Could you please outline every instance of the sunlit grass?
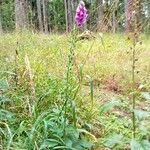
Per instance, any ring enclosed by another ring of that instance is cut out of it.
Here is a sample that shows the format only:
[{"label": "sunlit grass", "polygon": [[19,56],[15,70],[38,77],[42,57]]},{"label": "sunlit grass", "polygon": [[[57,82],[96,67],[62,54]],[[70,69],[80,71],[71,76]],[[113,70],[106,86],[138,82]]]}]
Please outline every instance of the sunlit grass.
[{"label": "sunlit grass", "polygon": [[[22,60],[26,52],[29,56],[29,60],[30,58],[33,68],[33,70],[37,68],[42,66],[44,70],[52,74],[57,75],[61,77],[63,75],[66,63],[67,57],[68,48],[69,46],[67,41],[68,35],[43,35],[27,33],[19,34],[13,33],[15,34],[7,34],[0,37],[1,53],[3,53],[9,60],[13,62],[12,58],[14,54],[14,50],[17,49]],[[101,38],[99,34],[97,34],[96,39],[88,41],[89,40],[83,41],[78,41],[75,52],[76,54],[76,61],[77,65],[84,64],[85,62],[84,71],[84,75],[89,75],[96,79],[100,79],[104,76],[105,77],[116,74],[120,76],[124,75],[125,76],[129,73],[125,70],[130,70],[130,42],[125,36],[120,34],[116,35],[107,34],[103,34],[103,40],[104,44],[102,44]],[[139,67],[143,71],[149,64],[149,58],[148,60],[150,46],[149,41],[147,37],[143,36],[142,45],[137,46],[138,52],[137,57],[139,57]]]}]

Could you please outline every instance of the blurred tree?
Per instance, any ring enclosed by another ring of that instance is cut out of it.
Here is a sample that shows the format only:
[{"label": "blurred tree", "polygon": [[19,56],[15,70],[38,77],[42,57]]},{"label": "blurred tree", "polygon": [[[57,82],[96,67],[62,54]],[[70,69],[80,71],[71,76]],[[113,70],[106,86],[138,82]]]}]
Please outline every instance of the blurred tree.
[{"label": "blurred tree", "polygon": [[48,1],[46,0],[42,0],[43,4],[43,21],[44,27],[44,31],[47,35],[48,31],[48,12],[47,7],[48,9]]},{"label": "blurred tree", "polygon": [[14,6],[13,8],[14,4],[14,1],[12,0],[0,0],[0,6],[1,20],[2,25],[3,29],[3,31],[9,31],[14,29],[15,28],[14,13]]},{"label": "blurred tree", "polygon": [[43,31],[43,23],[42,19],[41,6],[41,0],[36,0],[37,7],[38,21],[39,29],[42,33]]},{"label": "blurred tree", "polygon": [[98,16],[97,21],[97,30],[102,31],[103,29],[103,24],[104,14],[103,1],[104,0],[96,0],[97,8],[97,12]]},{"label": "blurred tree", "polygon": [[[3,31],[2,26],[2,16],[1,18],[2,11],[1,7],[0,7],[0,35]],[[2,2],[0,2],[0,6],[3,6],[2,5]]]},{"label": "blurred tree", "polygon": [[25,9],[27,9],[27,5],[26,0],[15,0],[15,17],[16,29],[23,29],[27,28],[28,23],[27,20],[27,13],[26,15],[27,10]]},{"label": "blurred tree", "polygon": [[68,1],[64,0],[65,13],[65,20],[66,28],[66,32],[70,31],[68,29],[68,13],[67,6],[67,2]]},{"label": "blurred tree", "polygon": [[1,14],[0,15],[0,33],[1,35],[3,31],[2,27]]},{"label": "blurred tree", "polygon": [[119,1],[117,0],[116,1],[115,0],[113,4],[112,15],[112,32],[115,33],[117,29],[118,25],[117,15],[118,9],[117,11]]},{"label": "blurred tree", "polygon": [[133,32],[133,21],[132,23],[133,19],[133,11],[134,13],[133,8],[133,0],[125,0],[125,32],[128,33]]},{"label": "blurred tree", "polygon": [[[74,26],[74,19],[75,13],[79,0],[0,0],[1,20],[0,24],[2,28],[3,26],[3,31],[10,31],[14,29],[16,23],[16,28],[25,28],[30,27],[30,29],[38,30],[46,33],[51,30],[53,32],[63,32],[66,30],[67,32],[71,31]],[[87,29],[108,32],[114,32],[119,31],[132,32],[133,28],[133,22],[134,18],[133,11],[133,1],[135,2],[139,0],[100,0],[84,0],[86,7],[88,11],[88,20],[87,24],[84,29],[89,28]],[[150,4],[149,0],[140,0],[140,8],[141,14],[139,14],[140,21],[143,25],[144,29],[143,31],[148,32],[150,28]]]},{"label": "blurred tree", "polygon": [[143,31],[144,31],[149,34],[150,32],[150,1],[148,0],[142,0],[144,1],[142,5],[143,5],[142,12],[142,19],[141,17],[142,21]]},{"label": "blurred tree", "polygon": [[73,26],[73,15],[72,4],[73,0],[67,0],[67,7],[68,13],[67,11],[68,19],[68,29],[70,32]]},{"label": "blurred tree", "polygon": [[75,0],[64,0],[65,14],[66,28],[67,33],[69,31],[71,31],[74,25],[74,20],[75,12],[77,5],[77,1]]}]

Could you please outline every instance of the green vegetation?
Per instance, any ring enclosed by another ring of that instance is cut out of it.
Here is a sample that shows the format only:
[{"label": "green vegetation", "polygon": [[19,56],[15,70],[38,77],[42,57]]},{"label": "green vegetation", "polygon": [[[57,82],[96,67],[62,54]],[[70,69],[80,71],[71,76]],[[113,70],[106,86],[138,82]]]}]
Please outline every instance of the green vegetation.
[{"label": "green vegetation", "polygon": [[137,147],[146,150],[150,149],[150,144],[148,140],[150,139],[150,112],[148,112],[150,107],[150,81],[150,42],[149,44],[150,37],[143,35],[141,38],[142,43],[139,42],[136,47],[136,54],[135,81],[136,109],[134,110],[136,117],[136,141],[132,140],[132,83],[131,79],[132,59],[131,41],[127,39],[124,35],[113,35],[107,34],[101,35],[97,34],[95,39],[75,42],[71,35],[54,35],[32,34],[27,32],[22,34],[15,33],[9,34],[5,34],[0,37],[0,116],[0,149],[26,150],[39,149],[56,149],[79,150],[89,149],[93,147],[93,149],[100,150],[107,148],[114,149],[130,149],[130,144],[133,150]]},{"label": "green vegetation", "polygon": [[149,21],[150,15],[150,5],[149,0],[49,0],[2,0],[0,3],[0,150],[150,150],[150,63],[150,38],[149,33],[150,25]]}]

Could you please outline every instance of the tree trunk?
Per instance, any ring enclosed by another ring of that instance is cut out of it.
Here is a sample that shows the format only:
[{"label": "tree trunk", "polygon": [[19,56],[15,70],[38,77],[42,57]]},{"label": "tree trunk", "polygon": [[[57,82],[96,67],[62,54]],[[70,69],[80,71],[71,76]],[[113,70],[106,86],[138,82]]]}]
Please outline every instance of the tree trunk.
[{"label": "tree trunk", "polygon": [[126,16],[125,23],[125,32],[128,33],[133,32],[133,0],[125,0],[125,18]]},{"label": "tree trunk", "polygon": [[74,10],[76,11],[79,1],[77,0],[73,0],[74,7],[75,9]]},{"label": "tree trunk", "polygon": [[71,31],[73,26],[73,21],[72,8],[72,0],[67,0],[68,14],[68,30]]},{"label": "tree trunk", "polygon": [[149,0],[147,0],[147,5],[148,11],[147,9],[148,13],[148,17],[150,18],[150,4]]},{"label": "tree trunk", "polygon": [[139,36],[142,30],[142,28],[141,24],[142,20],[141,21],[142,15],[141,11],[142,9],[141,0],[136,0],[136,4],[134,4],[134,21],[135,19],[134,24],[134,37],[135,39],[133,40],[137,40],[135,42],[139,41]]},{"label": "tree trunk", "polygon": [[37,0],[36,3],[37,7],[38,21],[39,29],[42,33],[43,31],[43,23],[42,18],[41,5],[41,0]]},{"label": "tree trunk", "polygon": [[0,34],[4,33],[3,32],[2,25],[1,13],[0,15]]},{"label": "tree trunk", "polygon": [[118,1],[117,1],[115,2],[114,3],[114,8],[112,14],[112,32],[115,33],[117,29],[118,24],[117,17],[117,13]]},{"label": "tree trunk", "polygon": [[[148,17],[150,20],[150,4],[149,0],[147,0],[147,7]],[[148,33],[150,33],[150,22],[149,20],[147,27],[148,25],[147,30],[148,28]]]},{"label": "tree trunk", "polygon": [[116,31],[116,20],[115,11],[113,11],[112,18],[112,32],[115,33]]},{"label": "tree trunk", "polygon": [[48,2],[47,0],[43,0],[43,15],[44,27],[44,31],[47,35],[48,33],[48,16],[47,12]]},{"label": "tree trunk", "polygon": [[23,29],[27,28],[27,20],[26,7],[27,9],[26,4],[26,0],[15,0],[15,17],[16,29]]},{"label": "tree trunk", "polygon": [[72,8],[72,23],[73,27],[75,23],[75,16],[77,5],[77,1],[76,0],[72,0],[71,4]]},{"label": "tree trunk", "polygon": [[104,19],[103,21],[104,17],[104,11],[103,4],[103,0],[97,0],[97,8],[98,6],[97,12],[98,16],[97,25],[97,30],[102,31],[103,29],[103,23]]},{"label": "tree trunk", "polygon": [[110,30],[111,24],[111,7],[109,3],[109,0],[105,0],[105,4],[103,4],[105,9],[104,12],[103,21],[102,22],[102,26],[101,30],[104,32],[108,32]]},{"label": "tree trunk", "polygon": [[69,29],[68,26],[68,13],[67,2],[68,1],[64,0],[65,13],[65,17],[66,25],[66,32],[70,31],[67,29]]},{"label": "tree trunk", "polygon": [[75,22],[74,18],[75,18],[76,9],[78,4],[78,1],[76,0],[64,0],[65,14],[66,28],[66,32],[68,32],[72,30]]}]

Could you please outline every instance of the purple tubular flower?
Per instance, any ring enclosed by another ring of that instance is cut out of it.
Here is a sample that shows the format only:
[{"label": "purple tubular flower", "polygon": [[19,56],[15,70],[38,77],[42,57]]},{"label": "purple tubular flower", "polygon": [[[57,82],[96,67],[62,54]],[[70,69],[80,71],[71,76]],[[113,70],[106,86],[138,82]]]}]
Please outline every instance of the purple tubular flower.
[{"label": "purple tubular flower", "polygon": [[86,23],[88,14],[87,15],[87,10],[85,6],[85,3],[81,0],[77,8],[75,18],[76,25],[79,27],[84,27],[82,26]]}]

